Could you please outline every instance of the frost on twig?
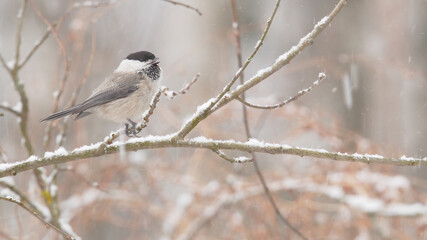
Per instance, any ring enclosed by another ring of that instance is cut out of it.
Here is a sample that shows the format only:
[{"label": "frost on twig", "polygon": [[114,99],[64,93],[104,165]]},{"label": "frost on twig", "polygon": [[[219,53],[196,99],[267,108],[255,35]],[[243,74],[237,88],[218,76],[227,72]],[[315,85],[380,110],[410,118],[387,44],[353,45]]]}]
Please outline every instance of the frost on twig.
[{"label": "frost on twig", "polygon": [[197,73],[195,77],[189,82],[185,84],[185,85],[182,89],[177,92],[177,91],[170,90],[166,87],[163,87],[162,91],[164,92],[164,95],[168,97],[170,101],[171,100],[175,98],[175,97],[179,95],[183,95],[187,93],[190,89],[193,84],[197,81],[200,76],[200,73]]},{"label": "frost on twig", "polygon": [[21,115],[22,108],[22,104],[18,104],[14,107],[10,107],[7,103],[8,102],[5,102],[0,104],[0,109],[6,110],[7,111],[13,114],[18,117],[22,116]]},{"label": "frost on twig", "polygon": [[321,81],[325,79],[326,78],[326,74],[322,72],[318,74],[318,78],[310,87],[299,91],[296,95],[280,103],[272,105],[262,105],[252,104],[246,101],[240,97],[237,97],[236,99],[247,106],[252,108],[268,110],[279,108],[284,106],[290,103],[291,102],[295,101],[300,97],[312,91],[314,87],[319,85]]},{"label": "frost on twig", "polygon": [[[214,112],[239,96],[244,92],[263,81],[286,65],[303,50],[312,43],[317,36],[322,32],[335,17],[345,5],[346,0],[340,0],[338,4],[334,8],[329,15],[323,18],[315,25],[312,31],[302,38],[300,40],[297,45],[293,46],[290,50],[278,57],[276,61],[272,66],[262,69],[254,76],[243,84],[239,85],[234,91],[229,92],[232,86],[244,69],[249,63],[257,50],[257,48],[244,64],[242,68],[238,70],[234,78],[227,85],[221,93],[207,106],[195,116],[184,124],[180,131],[175,136],[176,139],[182,139],[204,119]],[[271,22],[270,21],[263,34],[262,40],[268,31]],[[257,43],[257,47],[262,45]]]},{"label": "frost on twig", "polygon": [[223,151],[217,149],[213,149],[212,151],[225,160],[231,163],[244,163],[253,161],[253,159],[243,156],[237,157],[235,158],[227,156]]}]

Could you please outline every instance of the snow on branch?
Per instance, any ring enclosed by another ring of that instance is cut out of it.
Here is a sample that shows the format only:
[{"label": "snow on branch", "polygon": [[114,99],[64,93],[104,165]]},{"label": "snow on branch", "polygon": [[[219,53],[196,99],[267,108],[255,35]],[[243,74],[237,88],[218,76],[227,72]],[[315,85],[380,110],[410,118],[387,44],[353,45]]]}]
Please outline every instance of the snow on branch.
[{"label": "snow on branch", "polygon": [[87,146],[83,146],[75,149],[69,152],[62,147],[54,152],[46,152],[42,158],[34,155],[23,161],[14,163],[4,163],[0,164],[0,177],[16,175],[17,173],[40,167],[72,161],[87,158],[91,158],[119,152],[120,148],[124,148],[127,151],[134,151],[146,149],[167,148],[202,148],[212,150],[233,150],[251,153],[255,152],[273,154],[281,154],[312,157],[339,161],[343,161],[365,163],[385,164],[401,166],[427,165],[427,157],[423,158],[415,158],[403,156],[399,158],[391,158],[382,156],[377,154],[373,155],[369,154],[330,152],[323,149],[315,149],[296,147],[292,147],[288,145],[284,145],[268,143],[255,139],[251,139],[246,142],[240,142],[232,140],[216,140],[200,137],[189,139],[174,140],[173,135],[167,135],[163,136],[150,136],[130,139],[125,142],[115,142],[109,145],[104,142],[100,142]]},{"label": "snow on branch", "polygon": [[234,91],[229,92],[231,87],[249,63],[261,45],[268,31],[276,11],[277,5],[273,14],[269,20],[266,29],[265,29],[260,41],[257,43],[254,51],[251,55],[245,62],[242,68],[240,68],[233,78],[219,95],[202,105],[204,108],[197,112],[191,119],[187,121],[173,139],[182,139],[204,119],[217,110],[238,97],[246,91],[266,79],[286,65],[303,50],[308,46],[313,43],[314,39],[326,28],[346,4],[346,0],[340,0],[330,14],[321,19],[307,35],[300,39],[299,43],[277,58],[275,63],[271,66],[258,71],[257,74],[243,84],[239,85]]},{"label": "snow on branch", "polygon": [[0,109],[1,109],[5,110],[17,116],[18,117],[22,116],[21,115],[22,104],[20,104],[20,101],[15,107],[11,107],[6,103],[8,102],[5,102],[0,104]]},{"label": "snow on branch", "polygon": [[326,78],[326,74],[322,72],[318,74],[318,78],[310,87],[299,91],[296,95],[280,103],[272,105],[262,105],[252,104],[248,102],[241,97],[237,97],[236,99],[244,104],[249,107],[258,109],[269,110],[279,108],[284,106],[290,103],[291,102],[295,101],[300,97],[312,91],[314,87],[319,85],[320,82]]}]

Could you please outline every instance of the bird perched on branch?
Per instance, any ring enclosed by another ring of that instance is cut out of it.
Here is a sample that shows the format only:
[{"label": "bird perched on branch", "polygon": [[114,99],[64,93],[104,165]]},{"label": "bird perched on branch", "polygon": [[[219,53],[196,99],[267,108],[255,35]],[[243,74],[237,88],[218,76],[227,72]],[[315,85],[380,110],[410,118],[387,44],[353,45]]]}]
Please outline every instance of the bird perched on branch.
[{"label": "bird perched on branch", "polygon": [[160,83],[162,76],[158,58],[150,52],[146,51],[140,51],[128,55],[119,65],[110,76],[105,79],[83,103],[55,113],[47,117],[40,120],[42,122],[56,119],[76,114],[75,120],[88,116],[92,113],[96,113],[101,117],[108,120],[116,122],[124,122],[126,127],[125,131],[127,136],[131,134],[137,136],[136,122],[142,119],[142,115],[148,108],[153,97],[160,87]]}]

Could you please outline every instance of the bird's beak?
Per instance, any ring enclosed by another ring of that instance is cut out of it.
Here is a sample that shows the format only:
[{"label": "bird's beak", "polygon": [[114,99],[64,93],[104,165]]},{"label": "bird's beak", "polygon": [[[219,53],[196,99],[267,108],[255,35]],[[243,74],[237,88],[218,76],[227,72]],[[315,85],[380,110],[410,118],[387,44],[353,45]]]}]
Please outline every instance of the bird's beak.
[{"label": "bird's beak", "polygon": [[159,62],[159,58],[155,58],[152,60],[151,61],[149,64],[149,65],[158,64]]}]

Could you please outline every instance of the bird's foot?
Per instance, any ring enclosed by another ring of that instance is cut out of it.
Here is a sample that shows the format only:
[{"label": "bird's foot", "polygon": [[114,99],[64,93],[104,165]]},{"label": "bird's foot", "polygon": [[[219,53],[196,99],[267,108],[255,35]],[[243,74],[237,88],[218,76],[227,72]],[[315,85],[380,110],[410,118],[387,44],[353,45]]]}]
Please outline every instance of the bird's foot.
[{"label": "bird's foot", "polygon": [[140,131],[137,131],[137,127],[135,126],[138,124],[130,119],[128,119],[126,120],[130,123],[126,123],[125,126],[125,132],[126,136],[130,137],[134,136],[132,137],[141,137],[137,135]]}]

